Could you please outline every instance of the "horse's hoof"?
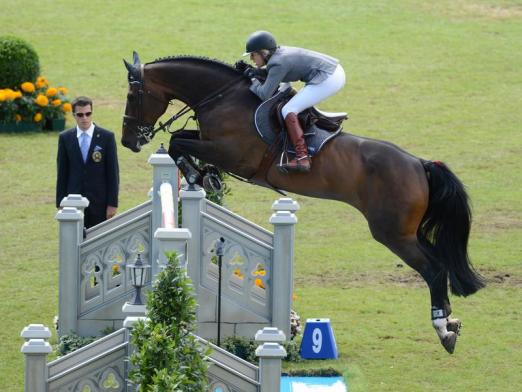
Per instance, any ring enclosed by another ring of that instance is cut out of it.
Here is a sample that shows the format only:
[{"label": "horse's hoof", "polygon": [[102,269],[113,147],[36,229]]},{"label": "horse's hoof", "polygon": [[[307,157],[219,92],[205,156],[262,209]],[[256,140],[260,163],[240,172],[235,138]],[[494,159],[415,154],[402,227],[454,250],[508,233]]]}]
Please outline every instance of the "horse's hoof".
[{"label": "horse's hoof", "polygon": [[448,319],[447,322],[447,329],[448,331],[456,333],[458,335],[460,335],[460,332],[462,325],[461,321],[458,319]]},{"label": "horse's hoof", "polygon": [[202,184],[206,192],[210,192],[219,193],[223,191],[223,186],[221,181],[218,175],[212,173],[208,173],[204,175]]},{"label": "horse's hoof", "polygon": [[441,339],[441,343],[448,353],[453,354],[455,347],[457,338],[457,334],[456,333],[451,331],[447,334]]}]

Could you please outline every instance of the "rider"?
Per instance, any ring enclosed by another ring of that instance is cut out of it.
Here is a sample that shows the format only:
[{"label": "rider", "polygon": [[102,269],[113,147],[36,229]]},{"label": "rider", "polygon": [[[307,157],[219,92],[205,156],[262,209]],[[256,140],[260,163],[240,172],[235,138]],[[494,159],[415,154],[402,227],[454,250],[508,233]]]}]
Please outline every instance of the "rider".
[{"label": "rider", "polygon": [[[247,68],[245,74],[252,78],[251,90],[264,101],[270,98],[278,88],[281,82],[290,82],[301,81],[305,83],[304,87],[283,106],[282,113],[290,139],[295,148],[296,157],[281,167],[290,171],[308,172],[311,168],[311,163],[302,129],[297,116],[302,111],[315,105],[338,92],[345,85],[345,73],[338,59],[313,51],[296,47],[278,46],[273,35],[267,31],[256,31],[247,38],[245,56],[249,54],[257,69]],[[266,80],[262,83],[254,77],[266,74]]]}]

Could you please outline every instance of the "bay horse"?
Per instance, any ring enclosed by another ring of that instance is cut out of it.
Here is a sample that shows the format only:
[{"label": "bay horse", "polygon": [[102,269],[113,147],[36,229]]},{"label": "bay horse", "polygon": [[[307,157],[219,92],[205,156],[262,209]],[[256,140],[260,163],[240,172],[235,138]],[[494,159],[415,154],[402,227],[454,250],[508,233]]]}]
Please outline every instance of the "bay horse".
[{"label": "bay horse", "polygon": [[[477,273],[470,262],[467,249],[471,220],[471,211],[467,194],[461,182],[444,163],[428,161],[414,156],[391,143],[357,136],[343,132],[330,141],[314,158],[311,173],[280,173],[274,161],[266,170],[266,182],[259,184],[307,196],[342,201],[358,209],[366,218],[373,238],[385,246],[421,275],[430,290],[432,323],[443,346],[449,353],[453,353],[461,325],[460,320],[449,317],[452,311],[448,295],[448,281],[453,295],[468,296],[485,286],[484,278]],[[133,65],[124,60],[128,73],[129,87],[123,123],[122,145],[138,153],[143,145],[148,143],[159,129],[167,128],[164,124],[154,130],[156,122],[173,100],[180,100],[187,105],[183,112],[193,109],[199,126],[199,131],[182,130],[172,134],[168,151],[185,176],[200,183],[202,173],[191,158],[196,158],[245,179],[252,179],[258,171],[267,147],[257,134],[254,122],[254,113],[261,101],[249,90],[250,80],[236,68],[216,60],[185,56],[165,58],[141,65],[138,54],[134,53]],[[179,117],[175,115],[169,122]]]}]

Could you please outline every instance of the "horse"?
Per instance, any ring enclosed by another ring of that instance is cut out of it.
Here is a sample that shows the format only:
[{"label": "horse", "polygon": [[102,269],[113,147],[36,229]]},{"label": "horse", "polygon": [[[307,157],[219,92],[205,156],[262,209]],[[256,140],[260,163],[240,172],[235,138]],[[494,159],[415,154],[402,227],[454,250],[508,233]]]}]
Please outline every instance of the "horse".
[{"label": "horse", "polygon": [[[447,165],[439,161],[428,161],[417,157],[389,142],[371,139],[343,132],[333,138],[313,160],[312,170],[308,173],[281,173],[272,161],[265,169],[265,181],[256,181],[260,185],[316,198],[336,200],[349,204],[361,212],[367,220],[372,236],[416,271],[425,281],[430,291],[432,324],[441,343],[448,353],[453,354],[461,326],[460,320],[450,317],[452,310],[448,296],[448,284],[454,296],[469,296],[485,286],[485,280],[474,268],[468,256],[468,242],[472,215],[468,196],[463,184]],[[124,116],[121,143],[135,153],[151,140],[156,132],[167,129],[171,123],[189,110],[194,111],[199,130],[180,130],[172,133],[168,152],[178,165],[184,176],[201,185],[201,178],[205,173],[195,164],[193,157],[244,179],[253,179],[259,171],[268,147],[257,134],[254,122],[254,112],[261,102],[249,89],[251,81],[236,68],[217,60],[192,56],[178,56],[162,58],[146,64],[141,63],[135,51],[132,64],[124,60],[128,73],[129,86]],[[156,122],[173,100],[181,101],[187,105],[166,123],[155,128]]]}]

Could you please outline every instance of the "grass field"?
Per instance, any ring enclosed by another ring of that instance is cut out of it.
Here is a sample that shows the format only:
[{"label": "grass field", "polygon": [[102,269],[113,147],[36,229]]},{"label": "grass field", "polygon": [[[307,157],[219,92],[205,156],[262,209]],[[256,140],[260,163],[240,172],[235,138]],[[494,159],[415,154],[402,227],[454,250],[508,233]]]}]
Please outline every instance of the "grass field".
[{"label": "grass field", "polygon": [[[335,362],[306,362],[293,367],[335,367],[346,376],[351,391],[520,391],[522,383],[522,215],[522,0],[367,1],[363,0],[254,2],[232,1],[62,1],[0,0],[0,34],[14,34],[31,42],[39,54],[43,73],[53,84],[69,86],[72,95],[90,95],[95,101],[95,121],[120,135],[127,76],[121,60],[137,50],[144,62],[168,55],[189,54],[213,57],[233,64],[244,50],[244,40],[252,30],[270,29],[283,44],[308,47],[339,57],[347,73],[347,84],[343,91],[320,107],[326,110],[347,110],[351,116],[345,131],[393,142],[418,156],[445,161],[466,184],[474,206],[474,221],[470,242],[470,255],[478,270],[488,278],[489,286],[470,298],[452,298],[454,312],[465,324],[454,355],[448,355],[440,345],[429,319],[429,292],[409,268],[370,237],[365,220],[353,209],[338,203],[295,196],[301,205],[297,230],[295,307],[302,317],[330,317],[341,355]],[[55,164],[57,133],[0,134],[0,317],[0,391],[23,391],[23,361],[19,331],[29,323],[52,325],[58,300],[57,224],[54,218]],[[146,157],[168,138],[162,134],[139,155],[119,146],[121,177],[121,212],[145,200],[152,176]],[[271,191],[231,181],[233,193],[227,200],[228,207],[267,228],[271,202],[279,196]]]}]

